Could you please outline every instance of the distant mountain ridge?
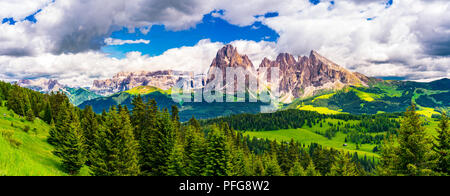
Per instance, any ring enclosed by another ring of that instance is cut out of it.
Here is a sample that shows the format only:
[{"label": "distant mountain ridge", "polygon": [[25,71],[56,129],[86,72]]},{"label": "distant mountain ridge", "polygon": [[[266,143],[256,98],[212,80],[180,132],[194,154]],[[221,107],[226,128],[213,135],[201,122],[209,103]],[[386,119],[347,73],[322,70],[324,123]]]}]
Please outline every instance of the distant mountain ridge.
[{"label": "distant mountain ridge", "polygon": [[101,96],[87,89],[83,88],[73,88],[66,85],[62,85],[56,80],[41,78],[36,80],[27,79],[16,82],[16,84],[22,87],[28,88],[42,93],[55,93],[59,92],[63,93],[67,95],[71,103],[77,106],[82,103],[89,100],[97,98]]},{"label": "distant mountain ridge", "polygon": [[[195,75],[191,72],[176,71],[172,70],[151,71],[129,72],[121,72],[117,74],[110,79],[99,80],[95,80],[90,90],[95,93],[103,96],[107,96],[132,89],[141,86],[153,86],[165,90],[167,90],[175,86],[179,81],[188,79],[191,84],[190,88],[203,88],[208,84],[212,82],[216,77],[214,73],[218,70],[223,74],[223,88],[227,87],[226,78],[226,74],[227,68],[241,68],[245,71],[247,80],[250,78],[256,80],[265,87],[269,86],[278,85],[283,102],[290,103],[296,98],[306,97],[315,95],[324,90],[338,90],[350,85],[354,85],[367,86],[370,78],[359,73],[351,72],[322,56],[313,50],[309,57],[303,56],[296,59],[293,55],[286,53],[279,54],[276,60],[272,61],[267,58],[263,60],[257,69],[247,55],[242,55],[238,53],[237,48],[231,45],[226,45],[218,51],[216,56],[212,61],[206,77],[200,75]],[[261,68],[271,68],[276,67],[280,69],[280,79],[278,84],[271,84],[267,76],[271,72]]]},{"label": "distant mountain ridge", "polygon": [[[260,87],[271,88],[276,84],[281,94],[281,101],[284,105],[278,108],[310,110],[328,113],[374,114],[382,112],[402,112],[412,103],[417,104],[420,111],[429,116],[436,114],[441,111],[447,111],[450,107],[450,79],[445,79],[428,83],[401,81],[387,81],[380,79],[372,78],[356,72],[352,72],[324,57],[314,50],[307,56],[295,57],[288,53],[280,53],[275,60],[264,58],[257,69],[247,55],[239,54],[236,48],[231,45],[226,45],[217,52],[206,75],[195,75],[191,72],[176,71],[172,70],[128,72],[120,72],[110,79],[96,80],[90,89],[76,88],[70,88],[60,84],[54,80],[24,80],[18,84],[39,91],[55,92],[57,91],[66,93],[74,104],[82,108],[90,104],[97,113],[119,104],[131,107],[131,101],[134,96],[141,95],[146,99],[156,99],[160,108],[168,108],[172,105],[180,106],[180,114],[183,120],[189,119],[193,115],[200,118],[207,118],[240,113],[261,113],[260,107],[269,105],[261,102],[253,103],[244,102],[240,103],[177,103],[172,99],[170,89],[180,81],[187,80],[191,89],[202,89],[216,80],[215,72],[219,70],[224,74],[228,68],[239,68],[247,74],[245,80],[256,79]],[[280,73],[278,82],[273,84],[270,75],[270,69],[265,68],[279,68]],[[223,89],[228,85],[225,74],[223,75]],[[246,96],[254,96],[254,92],[245,89]],[[245,78],[237,78],[241,81]]]},{"label": "distant mountain ridge", "polygon": [[128,72],[121,72],[117,74],[111,79],[99,80],[95,80],[92,87],[90,89],[91,91],[101,95],[106,96],[125,91],[130,90],[136,87],[143,86],[154,86],[164,90],[167,90],[175,86],[177,82],[183,79],[191,79],[199,80],[195,83],[203,84],[202,78],[195,77],[192,72],[188,72],[169,70],[163,70],[161,71],[150,71]]},{"label": "distant mountain ridge", "polygon": [[[315,95],[324,90],[339,90],[349,85],[368,86],[370,78],[359,73],[351,72],[322,56],[315,51],[311,51],[310,57],[302,56],[296,59],[292,54],[284,53],[279,54],[276,60],[272,61],[265,57],[257,70],[248,56],[239,54],[236,48],[231,45],[227,45],[219,50],[209,69],[207,83],[211,82],[215,78],[214,74],[216,70],[220,70],[223,74],[223,80],[226,80],[226,72],[227,68],[243,68],[246,72],[248,78],[257,79],[259,84],[263,84],[270,87],[277,85],[280,91],[282,101],[286,103],[290,103],[296,98],[306,97]],[[271,70],[268,68],[279,68],[279,79],[277,84],[271,84],[269,79]],[[223,85],[226,86],[226,81]]]},{"label": "distant mountain ridge", "polygon": [[[275,61],[271,61],[266,58],[261,63],[260,68],[265,67],[269,68],[272,67],[280,67],[280,83],[279,85],[282,95],[296,98],[312,96],[316,94],[321,90],[338,90],[350,85],[356,85],[367,86],[369,81],[368,77],[358,73],[351,72],[322,56],[315,51],[311,51],[309,58],[305,56],[299,57],[297,61],[291,54],[285,53],[280,54]],[[287,103],[293,100],[287,99]]]},{"label": "distant mountain ridge", "polygon": [[19,80],[17,83],[19,86],[31,89],[35,91],[48,93],[49,92],[57,92],[64,89],[66,87],[65,86],[61,84],[56,80],[41,78],[37,79],[33,79],[35,80],[29,79]]}]

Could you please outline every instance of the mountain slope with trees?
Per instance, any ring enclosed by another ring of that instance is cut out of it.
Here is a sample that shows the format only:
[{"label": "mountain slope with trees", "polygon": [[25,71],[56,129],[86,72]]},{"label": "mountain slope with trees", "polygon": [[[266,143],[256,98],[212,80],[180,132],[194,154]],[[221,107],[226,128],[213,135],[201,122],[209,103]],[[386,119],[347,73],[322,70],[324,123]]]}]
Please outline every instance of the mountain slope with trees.
[{"label": "mountain slope with trees", "polygon": [[[357,155],[333,148],[325,147],[317,143],[303,144],[293,140],[280,142],[274,140],[258,138],[251,138],[234,129],[254,130],[258,127],[270,127],[270,122],[277,126],[289,126],[296,127],[302,124],[311,127],[324,122],[319,120],[326,116],[318,113],[293,110],[270,114],[253,115],[264,120],[252,120],[252,116],[239,115],[235,118],[248,121],[232,121],[233,116],[220,119],[211,120],[201,123],[194,118],[185,123],[180,122],[179,110],[176,105],[169,109],[159,109],[156,100],[145,100],[140,95],[133,98],[132,103],[134,110],[130,111],[127,106],[112,107],[100,115],[94,113],[90,106],[83,110],[70,104],[69,99],[63,94],[43,94],[5,83],[0,83],[1,98],[10,111],[21,115],[20,119],[21,125],[36,123],[42,124],[48,131],[48,135],[44,130],[40,136],[43,147],[24,142],[20,144],[15,136],[23,135],[22,131],[26,133],[27,128],[13,130],[13,137],[9,134],[3,134],[0,144],[17,145],[19,149],[44,148],[48,159],[38,160],[39,164],[48,166],[46,160],[53,160],[51,168],[59,168],[55,173],[38,173],[46,170],[41,167],[16,167],[16,171],[12,171],[13,160],[0,159],[0,170],[5,175],[84,175],[88,174],[98,176],[277,176],[294,175],[323,176],[394,175],[448,175],[448,139],[450,134],[448,128],[448,118],[444,115],[440,116],[440,123],[434,139],[425,130],[426,123],[413,108],[400,117],[400,124],[375,116],[347,115],[334,115],[336,119],[359,121],[358,126],[345,125],[335,126],[328,132],[317,132],[332,137],[335,128],[358,129],[366,133],[393,132],[388,136],[393,140],[372,140],[381,143],[380,163]],[[2,149],[2,157],[19,157],[14,151]],[[291,119],[294,112],[301,113],[296,119]],[[7,123],[15,120],[5,118]],[[430,138],[423,141],[416,138]],[[297,124],[299,118],[304,120]],[[384,114],[389,117],[395,114]],[[41,132],[37,129],[37,137]]]}]

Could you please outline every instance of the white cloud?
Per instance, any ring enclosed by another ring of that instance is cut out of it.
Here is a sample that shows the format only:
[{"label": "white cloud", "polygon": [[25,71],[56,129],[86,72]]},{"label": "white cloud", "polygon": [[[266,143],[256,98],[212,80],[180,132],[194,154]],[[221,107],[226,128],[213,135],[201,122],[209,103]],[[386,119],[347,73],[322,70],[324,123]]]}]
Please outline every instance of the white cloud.
[{"label": "white cloud", "polygon": [[[262,21],[279,33],[280,37],[277,43],[277,49],[282,52],[288,52],[298,55],[307,55],[311,49],[317,50],[325,56],[350,69],[372,76],[405,76],[409,79],[435,78],[449,76],[448,72],[450,57],[450,46],[445,44],[450,42],[450,10],[449,1],[428,1],[394,0],[394,4],[390,8],[386,9],[385,1],[372,1],[368,4],[356,3],[349,1],[336,1],[331,11],[328,3],[321,3],[315,6],[311,6],[299,12],[285,14],[281,13],[279,17],[267,18]],[[442,46],[437,50],[449,56],[436,56],[429,53],[437,46]],[[376,17],[374,20],[369,21],[366,19]]]},{"label": "white cloud", "polygon": [[117,45],[134,44],[149,44],[150,42],[150,40],[139,39],[137,40],[125,40],[110,38],[106,38],[104,42],[105,42],[106,45]]},{"label": "white cloud", "polygon": [[236,47],[239,53],[247,55],[254,65],[256,69],[257,68],[265,57],[266,57],[272,60],[275,60],[278,54],[276,48],[276,44],[273,42],[260,41],[260,42],[242,40],[238,40],[230,43],[231,44]]},{"label": "white cloud", "polygon": [[[11,55],[9,51],[14,51],[12,55],[19,56],[34,55],[51,52],[55,54],[84,52],[92,50],[98,50],[103,46],[105,38],[109,37],[113,31],[119,30],[123,27],[127,27],[132,30],[136,28],[146,29],[155,24],[164,24],[168,30],[178,30],[190,28],[201,21],[204,14],[208,13],[212,9],[210,3],[199,0],[173,0],[169,1],[153,0],[110,0],[106,4],[104,0],[91,0],[87,1],[73,0],[64,0],[50,3],[42,9],[42,11],[35,16],[37,22],[34,24],[27,21],[18,21],[13,27],[6,24],[0,24],[0,55]],[[16,10],[28,10],[28,12],[23,11],[24,15],[30,14],[38,10],[26,7],[18,9],[24,3],[21,1],[15,1],[10,7]],[[4,16],[17,16],[8,11]],[[30,44],[30,41],[35,42]]]},{"label": "white cloud", "polygon": [[52,1],[50,0],[19,0],[21,1],[15,0],[3,0],[1,1],[0,2],[0,20],[4,18],[13,18],[16,20],[22,20],[26,17],[34,13]]},{"label": "white cloud", "polygon": [[[204,40],[192,47],[184,47],[172,49],[157,57],[150,57],[137,52],[129,53],[126,58],[120,60],[108,57],[98,51],[113,31],[126,27],[131,29],[138,28],[146,34],[153,24],[164,24],[168,29],[175,30],[187,29],[201,22],[203,15],[215,10],[224,10],[213,14],[235,25],[246,26],[259,21],[275,30],[280,36],[276,43],[268,42],[255,42],[240,40],[232,42],[242,54],[248,54],[256,67],[264,56],[272,57],[279,52],[287,52],[297,55],[307,55],[312,48],[345,67],[372,76],[404,76],[416,80],[444,77],[449,77],[450,51],[450,0],[394,0],[394,4],[386,10],[385,0],[337,0],[333,6],[327,1],[322,1],[317,5],[313,5],[307,0],[231,0],[227,1],[211,0],[173,0],[169,1],[155,0],[112,0],[105,4],[103,0],[82,1],[78,0],[68,0],[51,2],[50,0],[14,1],[3,0],[0,4],[0,18],[11,17],[19,19],[35,12],[40,8],[44,9],[36,15],[37,23],[18,21],[16,25],[0,24],[0,78],[5,79],[44,76],[48,76],[74,84],[78,82],[85,85],[95,78],[110,78],[115,72],[131,69],[171,69],[205,71],[217,51],[223,44]],[[108,40],[112,43],[146,43],[142,40]],[[268,18],[260,17],[268,12],[277,12],[279,16]],[[366,18],[375,18],[370,22]]]},{"label": "white cloud", "polygon": [[[184,71],[193,71],[197,74],[205,73],[209,67],[218,50],[224,46],[224,43],[214,42],[206,39],[200,41],[194,46],[177,48],[168,50],[159,56],[151,57],[147,55],[143,55],[139,52],[133,52],[127,53],[126,58],[121,59],[111,58],[105,54],[98,52],[88,52],[73,54],[66,54],[56,55],[48,53],[33,57],[18,57],[0,56],[0,78],[10,81],[25,78],[36,78],[45,77],[58,80],[62,83],[74,86],[92,86],[92,80],[110,78],[117,73],[123,71],[139,71],[144,70],[153,71],[170,69]],[[274,50],[274,43],[262,42],[237,41],[232,43],[239,47],[239,52],[247,54],[254,62],[261,61],[262,57],[266,55],[271,56],[275,55]]]}]

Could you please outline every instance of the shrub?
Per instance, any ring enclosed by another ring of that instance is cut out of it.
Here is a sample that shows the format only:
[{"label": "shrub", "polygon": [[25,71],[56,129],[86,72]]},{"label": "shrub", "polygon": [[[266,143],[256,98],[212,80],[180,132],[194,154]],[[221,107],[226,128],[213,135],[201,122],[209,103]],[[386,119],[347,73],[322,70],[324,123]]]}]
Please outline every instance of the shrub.
[{"label": "shrub", "polygon": [[21,141],[14,138],[14,131],[10,130],[1,130],[0,132],[3,138],[5,138],[5,140],[9,142],[13,147],[18,148],[22,145],[22,142]]},{"label": "shrub", "polygon": [[31,129],[30,126],[26,125],[25,126],[23,129],[24,132],[28,133],[30,130]]}]

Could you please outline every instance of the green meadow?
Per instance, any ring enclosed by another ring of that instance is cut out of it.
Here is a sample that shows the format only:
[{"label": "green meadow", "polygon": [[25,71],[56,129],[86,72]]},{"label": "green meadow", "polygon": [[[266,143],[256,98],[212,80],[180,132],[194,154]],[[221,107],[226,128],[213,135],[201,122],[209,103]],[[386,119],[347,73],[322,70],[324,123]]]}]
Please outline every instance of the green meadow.
[{"label": "green meadow", "polygon": [[[11,111],[9,111],[4,107],[0,107],[0,176],[62,176],[67,175],[61,168],[60,159],[52,154],[53,146],[47,143],[48,134],[50,127],[44,122],[38,118],[33,122],[29,122]],[[87,168],[83,168],[80,175],[88,175],[88,171]]]},{"label": "green meadow", "polygon": [[[336,136],[330,139],[315,132],[323,132],[330,128],[328,122],[335,124],[339,123],[351,123],[349,124],[357,123],[357,121],[347,121],[332,119],[328,119],[323,123],[321,128],[319,123],[315,125],[311,128],[305,125],[304,127],[297,129],[286,129],[270,131],[264,131],[244,132],[244,135],[263,139],[267,139],[276,140],[279,142],[288,142],[292,139],[302,144],[308,145],[312,143],[316,143],[321,145],[325,147],[341,150],[352,153],[357,152],[360,157],[365,155],[369,158],[375,157],[376,159],[380,156],[372,150],[378,145],[372,144],[359,144],[358,149],[356,143],[346,142],[345,141],[347,134],[340,132],[337,133]],[[426,130],[430,137],[433,137],[437,135],[436,129],[438,128],[438,121],[434,119],[428,118],[423,117],[422,119],[425,123]],[[344,146],[345,143],[348,146]]]},{"label": "green meadow", "polygon": [[[372,144],[363,144],[359,146],[359,149],[357,149],[356,144],[350,143],[345,142],[346,134],[339,132],[331,140],[326,137],[316,133],[317,131],[322,132],[326,131],[329,127],[328,122],[335,123],[335,124],[339,122],[344,123],[354,123],[357,121],[347,121],[332,119],[327,119],[325,123],[322,123],[322,127],[318,124],[317,124],[311,128],[307,126],[297,129],[287,129],[270,131],[266,131],[244,132],[244,134],[249,136],[264,139],[274,139],[280,142],[288,142],[292,139],[302,144],[308,145],[312,143],[317,143],[325,147],[341,150],[352,153],[357,152],[361,156],[365,155],[369,158],[375,157],[376,158],[380,156],[372,151],[376,145]],[[345,143],[347,146],[344,146]]]}]

